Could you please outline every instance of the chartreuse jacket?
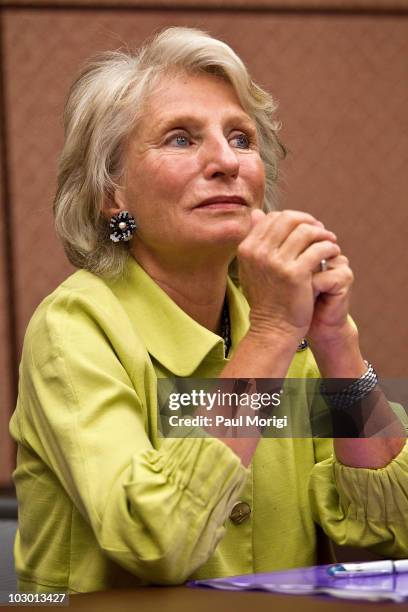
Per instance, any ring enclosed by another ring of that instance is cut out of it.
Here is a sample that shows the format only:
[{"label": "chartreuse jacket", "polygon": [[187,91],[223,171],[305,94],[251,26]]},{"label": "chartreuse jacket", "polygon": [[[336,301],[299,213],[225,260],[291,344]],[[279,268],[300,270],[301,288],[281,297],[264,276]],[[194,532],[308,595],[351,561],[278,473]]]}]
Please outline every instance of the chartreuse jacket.
[{"label": "chartreuse jacket", "polygon": [[[157,417],[157,379],[163,377],[216,377],[226,364],[222,338],[201,326],[182,311],[131,257],[124,279],[109,282],[83,270],[74,273],[40,304],[27,327],[21,364],[18,403],[9,428],[19,447],[14,479],[19,502],[19,527],[15,544],[16,569],[21,590],[82,592],[145,584],[178,584],[189,578],[217,577],[310,565],[316,561],[316,522],[336,543],[372,547],[386,556],[408,557],[408,458],[407,447],[384,469],[355,469],[342,465],[333,457],[331,439],[261,439],[249,469],[243,467],[238,457],[221,441],[208,437],[164,438],[159,435]],[[232,331],[232,353],[248,329],[248,303],[230,279],[227,287]],[[320,376],[310,349],[295,354],[288,376],[299,378]],[[237,524],[228,517],[237,501],[246,502],[246,519]]]}]

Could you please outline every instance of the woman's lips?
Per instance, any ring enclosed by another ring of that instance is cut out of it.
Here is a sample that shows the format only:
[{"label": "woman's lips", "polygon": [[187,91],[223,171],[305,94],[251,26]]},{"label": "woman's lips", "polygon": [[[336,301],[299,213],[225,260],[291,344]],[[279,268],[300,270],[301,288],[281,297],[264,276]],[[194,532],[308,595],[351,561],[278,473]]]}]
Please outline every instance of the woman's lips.
[{"label": "woman's lips", "polygon": [[198,206],[198,207],[195,208],[199,210],[208,209],[217,209],[224,210],[241,209],[245,207],[246,207],[246,205],[233,202],[218,201],[220,202],[215,202],[208,204]]},{"label": "woman's lips", "polygon": [[226,210],[239,209],[243,207],[247,207],[246,201],[242,198],[238,196],[216,196],[205,200],[195,207],[197,209],[215,209]]}]

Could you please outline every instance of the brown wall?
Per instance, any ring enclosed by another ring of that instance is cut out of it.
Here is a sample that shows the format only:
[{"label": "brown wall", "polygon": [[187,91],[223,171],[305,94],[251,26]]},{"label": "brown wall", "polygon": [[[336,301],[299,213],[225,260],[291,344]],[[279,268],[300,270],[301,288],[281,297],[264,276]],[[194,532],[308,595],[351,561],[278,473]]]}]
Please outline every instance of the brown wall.
[{"label": "brown wall", "polygon": [[[13,408],[15,357],[20,354],[25,327],[36,305],[72,270],[52,232],[51,204],[55,186],[57,158],[62,142],[61,114],[65,93],[80,64],[91,54],[127,43],[137,45],[149,34],[171,24],[202,27],[231,44],[246,62],[255,79],[274,94],[280,103],[279,116],[283,124],[281,135],[290,152],[282,167],[281,206],[312,211],[336,232],[357,276],[352,313],[359,325],[365,354],[385,377],[403,377],[407,374],[406,357],[408,330],[404,317],[408,307],[406,231],[408,218],[407,194],[408,130],[408,2],[400,0],[288,1],[260,0],[255,2],[235,0],[207,3],[208,10],[194,8],[203,4],[191,0],[170,3],[140,2],[51,1],[24,2],[3,3],[1,64],[5,86],[1,94],[5,109],[5,127],[2,167],[7,178],[0,224],[0,239],[5,256],[0,263],[0,349],[1,385],[0,424],[0,485],[9,483],[12,450],[6,432],[6,423]],[[7,231],[11,237],[10,246],[3,240]]]},{"label": "brown wall", "polygon": [[[4,125],[4,113],[0,102],[0,485],[7,482],[12,466],[12,446],[10,438],[6,435],[10,411],[13,402],[12,389],[15,383],[12,377],[12,341],[13,335],[10,328],[12,323],[9,315],[13,312],[9,301],[10,292],[9,280],[12,276],[10,269],[8,269],[10,245],[8,241],[6,203],[7,199],[7,183],[5,173],[6,152],[3,145],[5,141],[3,137]],[[0,74],[0,86],[1,84],[1,72]]]}]

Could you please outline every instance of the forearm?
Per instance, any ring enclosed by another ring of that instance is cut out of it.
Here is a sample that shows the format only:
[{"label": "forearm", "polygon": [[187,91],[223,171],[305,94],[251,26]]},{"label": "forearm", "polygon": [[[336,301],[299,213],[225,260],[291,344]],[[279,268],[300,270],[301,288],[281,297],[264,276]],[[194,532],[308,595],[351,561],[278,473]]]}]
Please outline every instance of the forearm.
[{"label": "forearm", "polygon": [[[258,333],[253,331],[249,331],[237,348],[231,360],[218,377],[222,379],[252,378],[259,379],[284,379],[287,373],[290,364],[297,347],[298,341],[295,337],[275,332]],[[240,458],[243,464],[247,467],[251,461],[260,437],[260,432],[254,428],[251,432],[247,431],[248,437],[242,438],[225,437],[219,439],[225,444],[231,448]]]},{"label": "forearm", "polygon": [[[334,438],[334,449],[336,456],[340,462],[347,466],[377,469],[386,466],[403,448],[406,438],[405,431],[400,421],[390,406],[381,389],[377,387],[372,398],[367,400],[370,404],[370,429],[365,432],[367,437],[361,438]],[[357,331],[349,326],[345,334],[334,342],[326,342],[312,348],[321,373],[324,378],[333,378],[356,379],[363,375],[367,368],[360,351]],[[376,436],[378,432],[382,433]]]}]

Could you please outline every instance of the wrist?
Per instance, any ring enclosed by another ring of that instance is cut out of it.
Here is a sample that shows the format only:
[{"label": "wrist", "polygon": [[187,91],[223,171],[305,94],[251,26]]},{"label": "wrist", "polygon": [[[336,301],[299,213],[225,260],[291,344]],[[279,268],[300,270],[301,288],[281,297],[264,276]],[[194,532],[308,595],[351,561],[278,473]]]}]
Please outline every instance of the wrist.
[{"label": "wrist", "polygon": [[265,348],[271,351],[271,347],[289,354],[293,354],[296,350],[302,338],[296,330],[283,329],[278,327],[274,328],[269,327],[265,328],[251,326],[246,335],[246,340],[261,350]]},{"label": "wrist", "polygon": [[315,342],[311,339],[311,348],[320,370],[323,377],[328,378],[359,378],[367,371],[367,367],[360,350],[359,341],[359,337],[357,329],[348,322],[347,325],[335,335],[323,342]]},{"label": "wrist", "polygon": [[272,333],[249,329],[248,331],[237,347],[228,364],[222,371],[220,377],[225,378],[256,378],[279,379],[285,377],[290,364],[296,351],[298,339],[289,338],[277,332]]}]

